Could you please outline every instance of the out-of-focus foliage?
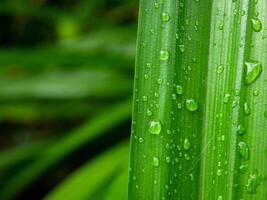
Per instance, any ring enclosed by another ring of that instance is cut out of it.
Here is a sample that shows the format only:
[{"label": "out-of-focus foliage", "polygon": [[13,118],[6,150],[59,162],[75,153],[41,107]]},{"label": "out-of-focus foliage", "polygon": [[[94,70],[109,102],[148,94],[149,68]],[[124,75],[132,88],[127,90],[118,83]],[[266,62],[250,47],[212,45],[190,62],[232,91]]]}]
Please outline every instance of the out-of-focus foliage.
[{"label": "out-of-focus foliage", "polygon": [[126,199],[127,193],[127,179],[129,123],[131,115],[131,103],[137,15],[137,1],[123,0],[79,0],[75,1],[65,0],[1,0],[0,5],[0,162],[0,199],[54,199],[71,194],[77,199],[98,199],[109,200]]}]

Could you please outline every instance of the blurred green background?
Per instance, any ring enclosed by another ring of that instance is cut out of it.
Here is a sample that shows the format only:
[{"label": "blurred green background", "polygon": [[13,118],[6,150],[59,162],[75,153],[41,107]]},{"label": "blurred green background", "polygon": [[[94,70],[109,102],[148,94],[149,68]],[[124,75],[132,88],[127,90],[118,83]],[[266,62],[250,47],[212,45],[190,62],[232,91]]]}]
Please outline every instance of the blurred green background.
[{"label": "blurred green background", "polygon": [[131,107],[136,33],[138,10],[138,0],[0,0],[0,7],[0,165],[0,200],[18,199],[35,200],[41,199],[56,200],[127,200],[128,153],[130,130]]}]

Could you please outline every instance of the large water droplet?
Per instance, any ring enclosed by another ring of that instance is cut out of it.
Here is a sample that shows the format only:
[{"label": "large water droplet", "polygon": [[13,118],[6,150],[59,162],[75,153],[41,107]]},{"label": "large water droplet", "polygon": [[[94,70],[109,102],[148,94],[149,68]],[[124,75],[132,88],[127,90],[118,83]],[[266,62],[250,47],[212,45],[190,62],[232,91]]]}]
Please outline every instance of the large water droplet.
[{"label": "large water droplet", "polygon": [[184,141],[184,149],[186,150],[190,149],[190,145],[191,147],[189,140],[186,138]]},{"label": "large water droplet", "polygon": [[245,82],[247,85],[252,83],[258,78],[262,71],[262,67],[261,63],[257,61],[252,61],[254,62],[246,62],[245,65],[246,76],[245,77]]},{"label": "large water droplet", "polygon": [[260,32],[262,29],[262,24],[260,20],[258,19],[251,19],[251,21],[252,29],[256,32]]},{"label": "large water droplet", "polygon": [[186,102],[186,107],[189,111],[193,112],[197,110],[198,109],[198,105],[196,101],[193,99],[187,99]]},{"label": "large water droplet", "polygon": [[249,158],[249,149],[246,143],[244,142],[239,142],[238,147],[238,151],[241,157],[246,160]]},{"label": "large water droplet", "polygon": [[159,135],[161,132],[161,122],[158,120],[152,120],[150,123],[149,132],[154,135]]},{"label": "large water droplet", "polygon": [[166,50],[161,50],[160,53],[159,59],[162,61],[167,61],[169,58],[169,52]]}]

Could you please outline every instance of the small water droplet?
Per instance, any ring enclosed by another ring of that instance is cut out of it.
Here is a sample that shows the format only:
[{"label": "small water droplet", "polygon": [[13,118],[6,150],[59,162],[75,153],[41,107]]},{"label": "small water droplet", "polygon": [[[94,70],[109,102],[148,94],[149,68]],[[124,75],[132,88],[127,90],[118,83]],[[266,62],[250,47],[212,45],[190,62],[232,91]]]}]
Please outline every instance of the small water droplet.
[{"label": "small water droplet", "polygon": [[169,156],[166,157],[166,162],[169,163],[170,163],[171,160]]},{"label": "small water droplet", "polygon": [[153,166],[158,167],[159,165],[159,158],[157,157],[153,157]]},{"label": "small water droplet", "polygon": [[224,72],[224,65],[219,65],[217,69],[217,73],[220,74]]},{"label": "small water droplet", "polygon": [[219,196],[218,196],[217,200],[223,200],[223,196],[221,195]]},{"label": "small water droplet", "polygon": [[152,120],[150,123],[149,132],[154,135],[159,135],[161,132],[161,122],[158,120]]},{"label": "small water droplet", "polygon": [[191,159],[189,155],[190,154],[184,154],[184,158],[188,161]]},{"label": "small water droplet", "polygon": [[249,105],[246,101],[244,104],[244,114],[248,116],[248,114],[249,116],[251,112],[250,109]]},{"label": "small water droplet", "polygon": [[227,93],[227,95],[226,93],[223,99],[223,103],[228,104],[230,99],[230,94]]},{"label": "small water droplet", "polygon": [[167,22],[170,20],[170,17],[168,13],[164,12],[162,14],[162,21]]},{"label": "small water droplet", "polygon": [[144,139],[140,137],[139,140],[140,143],[143,143],[144,141]]},{"label": "small water droplet", "polygon": [[162,61],[167,61],[169,58],[169,52],[166,50],[161,50],[160,53],[159,59]]},{"label": "small water droplet", "polygon": [[182,95],[183,93],[183,89],[181,85],[178,85],[177,84],[176,89],[177,94]]},{"label": "small water droplet", "polygon": [[245,131],[245,130],[244,126],[240,124],[239,126],[238,124],[237,130],[237,134],[241,136],[242,135],[244,135]]},{"label": "small water droplet", "polygon": [[256,173],[249,175],[248,181],[246,187],[247,187],[247,191],[251,194],[255,194],[259,185],[261,184],[261,179],[257,173]]},{"label": "small water droplet", "polygon": [[198,109],[198,105],[196,101],[193,99],[187,99],[186,102],[186,107],[189,111],[193,112],[197,110]]},{"label": "small water droplet", "polygon": [[223,170],[219,169],[217,171],[217,176],[221,176],[222,175],[222,171]]},{"label": "small water droplet", "polygon": [[262,66],[260,62],[256,61],[252,62],[246,62],[245,65],[246,76],[245,77],[245,83],[248,85],[252,83],[258,78],[262,71]]},{"label": "small water droplet", "polygon": [[240,155],[243,159],[248,160],[249,156],[249,149],[246,143],[244,142],[239,142],[238,147],[238,151]]},{"label": "small water droplet", "polygon": [[255,96],[258,96],[259,94],[259,90],[257,89],[256,88],[253,92],[254,97]]},{"label": "small water droplet", "polygon": [[152,116],[152,114],[153,114],[151,110],[147,109],[147,113],[146,113],[148,117]]},{"label": "small water droplet", "polygon": [[145,103],[148,99],[148,97],[147,96],[143,96],[142,98]]},{"label": "small water droplet", "polygon": [[251,21],[252,29],[256,32],[260,32],[262,29],[262,24],[260,20],[258,19],[251,19]]},{"label": "small water droplet", "polygon": [[248,166],[249,165],[241,165],[239,168],[240,173],[246,174],[245,173],[247,172]]},{"label": "small water droplet", "polygon": [[184,141],[184,145],[183,145],[185,150],[191,149],[190,148],[191,146],[189,140],[186,138]]}]

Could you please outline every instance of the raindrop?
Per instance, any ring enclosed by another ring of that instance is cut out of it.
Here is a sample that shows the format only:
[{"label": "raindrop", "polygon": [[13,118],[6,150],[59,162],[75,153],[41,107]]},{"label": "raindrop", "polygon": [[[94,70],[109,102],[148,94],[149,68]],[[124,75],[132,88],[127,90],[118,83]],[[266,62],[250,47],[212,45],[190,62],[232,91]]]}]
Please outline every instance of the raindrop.
[{"label": "raindrop", "polygon": [[223,170],[219,169],[217,171],[217,176],[221,176],[222,175],[222,171]]},{"label": "raindrop", "polygon": [[167,61],[169,58],[169,52],[166,50],[161,50],[160,53],[159,59],[162,61]]},{"label": "raindrop", "polygon": [[251,19],[251,21],[252,29],[256,32],[260,32],[262,29],[262,24],[260,20],[258,19]]},{"label": "raindrop", "polygon": [[170,163],[171,160],[169,156],[166,157],[166,162],[169,163]]},{"label": "raindrop", "polygon": [[144,141],[144,139],[140,137],[139,140],[140,143],[143,143]]},{"label": "raindrop", "polygon": [[161,132],[161,122],[158,120],[152,120],[150,123],[149,132],[154,135],[159,135]]},{"label": "raindrop", "polygon": [[248,85],[252,83],[258,78],[262,71],[262,66],[260,62],[256,61],[252,62],[246,62],[245,64],[246,72],[245,83]]},{"label": "raindrop", "polygon": [[249,158],[249,149],[246,143],[244,142],[239,142],[238,147],[238,151],[241,157],[246,160]]},{"label": "raindrop", "polygon": [[184,154],[184,158],[188,161],[190,160],[190,156],[188,154]]},{"label": "raindrop", "polygon": [[196,101],[193,99],[187,99],[186,102],[186,107],[189,111],[193,112],[197,110],[198,109],[198,105]]},{"label": "raindrop", "polygon": [[223,196],[221,195],[219,196],[218,196],[217,200],[223,200]]}]

